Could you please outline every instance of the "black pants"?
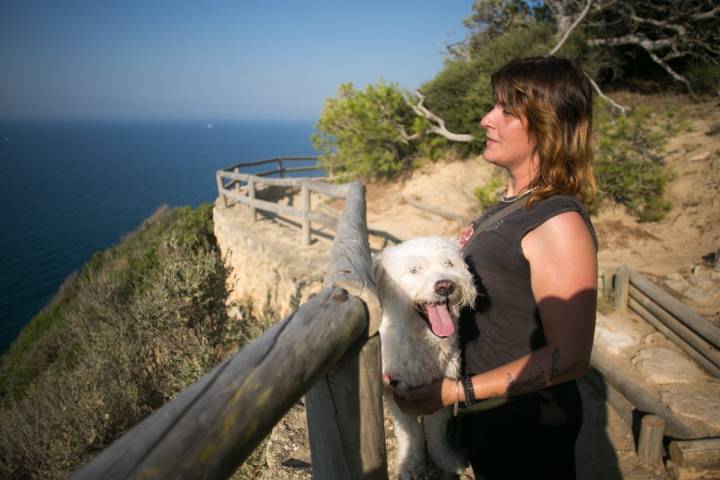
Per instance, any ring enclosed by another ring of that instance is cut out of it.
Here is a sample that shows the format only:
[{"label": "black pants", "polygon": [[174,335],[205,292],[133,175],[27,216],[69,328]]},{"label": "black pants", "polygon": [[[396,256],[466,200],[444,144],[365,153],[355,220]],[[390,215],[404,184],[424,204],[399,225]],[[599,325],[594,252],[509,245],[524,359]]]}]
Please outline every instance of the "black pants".
[{"label": "black pants", "polygon": [[468,452],[474,473],[478,479],[549,479],[575,479],[575,445],[582,422],[582,404],[576,382],[568,382],[525,398],[519,399],[493,410],[465,417],[463,427],[463,440]]}]

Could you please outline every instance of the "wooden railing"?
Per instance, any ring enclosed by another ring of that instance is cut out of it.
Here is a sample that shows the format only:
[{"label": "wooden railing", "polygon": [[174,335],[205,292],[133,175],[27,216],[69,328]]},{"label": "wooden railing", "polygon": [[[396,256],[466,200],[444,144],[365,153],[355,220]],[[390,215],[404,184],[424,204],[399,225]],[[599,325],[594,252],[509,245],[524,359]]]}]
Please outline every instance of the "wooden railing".
[{"label": "wooden railing", "polygon": [[73,475],[72,479],[104,479],[147,478],[160,479],[197,478],[216,479],[229,477],[297,400],[305,393],[314,479],[387,478],[382,402],[378,330],[381,312],[373,280],[365,214],[364,186],[354,183],[346,186],[346,203],[340,219],[325,278],[325,288],[296,311],[224,362],[121,437]]},{"label": "wooden railing", "polygon": [[[330,184],[306,177],[296,178],[284,178],[285,173],[293,173],[320,170],[315,166],[308,166],[289,168],[285,167],[285,163],[291,161],[304,161],[316,159],[313,157],[282,157],[279,158],[235,165],[216,171],[216,181],[219,195],[224,201],[226,206],[229,206],[229,199],[248,206],[250,210],[253,222],[257,220],[257,210],[292,216],[301,219],[303,244],[307,245],[311,244],[311,221],[326,226],[334,231],[337,227],[338,222],[337,218],[318,211],[312,211],[310,192],[313,192],[334,198],[345,198],[348,191],[348,184]],[[287,187],[300,189],[300,207],[283,205],[256,197],[256,188],[259,184],[272,187]],[[241,168],[254,167],[266,164],[276,164],[276,169],[257,173],[242,173]],[[273,174],[281,175],[281,178],[264,178]]]},{"label": "wooden railing", "polygon": [[621,312],[629,309],[637,314],[653,326],[679,347],[709,373],[715,377],[720,379],[720,329],[673,297],[653,284],[640,274],[626,267],[622,267],[616,272],[614,280],[614,307]]},{"label": "wooden railing", "polygon": [[[339,221],[337,217],[312,209],[311,192],[333,198],[346,198],[351,184],[335,184],[327,183],[324,176],[308,177],[284,178],[285,173],[293,173],[313,171],[321,171],[317,166],[285,167],[286,162],[316,160],[318,157],[281,157],[257,162],[241,163],[216,171],[216,182],[219,195],[223,200],[226,207],[230,206],[230,200],[247,206],[250,210],[252,221],[257,221],[257,211],[271,212],[276,214],[299,218],[301,222],[303,245],[309,245],[312,241],[312,222],[317,223],[333,231],[337,230]],[[260,184],[270,188],[277,187],[300,189],[300,207],[280,204],[257,197],[257,188]],[[383,246],[401,243],[400,239],[386,232],[370,229],[366,227],[368,234],[384,239]],[[265,164],[275,164],[277,168],[259,173],[246,173],[241,170]],[[282,178],[265,178],[275,174]]]},{"label": "wooden railing", "polygon": [[[720,461],[720,437],[703,438],[703,434],[688,426],[660,401],[657,395],[630,379],[622,369],[615,365],[605,353],[595,349],[592,358],[592,364],[606,381],[600,388],[605,393],[606,399],[625,420],[629,424],[633,426],[636,412],[643,412],[638,441],[638,457],[647,463],[659,462],[662,454],[665,437],[673,439],[668,448],[671,461],[667,468],[717,468]],[[615,310],[624,313],[631,311],[648,322],[691,357],[712,376],[720,378],[720,329],[659,288],[637,272],[625,266],[613,273],[607,272],[600,277],[599,289],[604,297],[612,302]],[[589,380],[593,383],[593,376],[588,376]]]}]

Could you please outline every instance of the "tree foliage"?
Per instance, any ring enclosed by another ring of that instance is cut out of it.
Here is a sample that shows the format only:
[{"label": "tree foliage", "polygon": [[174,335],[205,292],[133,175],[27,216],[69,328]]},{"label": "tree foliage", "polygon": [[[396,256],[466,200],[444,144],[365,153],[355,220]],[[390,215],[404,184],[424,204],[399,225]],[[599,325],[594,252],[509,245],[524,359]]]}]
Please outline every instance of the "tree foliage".
[{"label": "tree foliage", "polygon": [[369,178],[389,178],[408,168],[417,149],[416,145],[410,141],[421,126],[405,99],[406,95],[396,84],[381,82],[367,86],[365,90],[356,90],[351,82],[340,85],[337,97],[328,99],[316,127],[316,132],[312,137],[313,146],[321,152],[321,165],[331,174],[340,178],[364,177]]},{"label": "tree foliage", "polygon": [[[606,80],[605,88],[618,78],[639,77],[663,84],[680,86],[690,93],[720,92],[720,51],[717,47],[720,33],[720,7],[715,0],[691,0],[687,2],[644,0],[621,2],[610,0],[475,0],[465,24],[469,32],[463,41],[450,45],[443,68],[435,77],[421,87],[416,99],[393,84],[379,83],[357,92],[350,84],[341,85],[338,96],[327,101],[314,140],[329,171],[345,177],[390,177],[413,166],[417,155],[435,155],[451,148],[464,154],[479,153],[485,136],[479,121],[492,104],[490,78],[492,73],[512,58],[543,55],[558,49],[558,55],[576,58],[589,76]],[[641,110],[616,119],[604,110],[596,121],[598,159],[597,172],[602,199],[623,203],[643,220],[658,219],[668,207],[661,199],[668,177],[657,157],[660,141],[641,123],[648,113]],[[600,93],[605,102],[612,101]],[[623,174],[627,179],[618,183]]]}]

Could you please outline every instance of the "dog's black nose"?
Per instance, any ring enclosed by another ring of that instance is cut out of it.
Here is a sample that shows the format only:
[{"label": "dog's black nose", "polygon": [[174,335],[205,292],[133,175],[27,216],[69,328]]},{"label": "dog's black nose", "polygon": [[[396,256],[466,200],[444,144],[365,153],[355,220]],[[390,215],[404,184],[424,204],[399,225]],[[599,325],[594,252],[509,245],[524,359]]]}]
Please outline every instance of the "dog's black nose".
[{"label": "dog's black nose", "polygon": [[449,296],[453,292],[455,288],[455,284],[448,280],[440,280],[435,283],[435,292],[443,296]]}]

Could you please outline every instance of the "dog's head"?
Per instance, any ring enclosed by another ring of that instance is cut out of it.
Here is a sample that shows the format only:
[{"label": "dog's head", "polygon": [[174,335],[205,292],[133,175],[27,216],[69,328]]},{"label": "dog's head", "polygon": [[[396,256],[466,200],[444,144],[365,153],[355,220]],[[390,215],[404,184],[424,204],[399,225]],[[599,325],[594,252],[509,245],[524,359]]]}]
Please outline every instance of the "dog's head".
[{"label": "dog's head", "polygon": [[435,236],[417,238],[386,249],[375,258],[375,279],[384,308],[403,308],[408,311],[412,311],[412,315],[416,320],[425,322],[437,337],[447,337],[455,332],[457,320],[461,306],[469,306],[474,304],[476,293],[472,277],[464,261],[458,244],[454,241]]}]

